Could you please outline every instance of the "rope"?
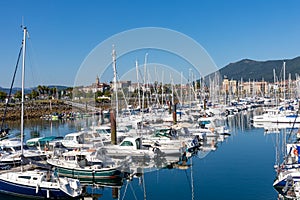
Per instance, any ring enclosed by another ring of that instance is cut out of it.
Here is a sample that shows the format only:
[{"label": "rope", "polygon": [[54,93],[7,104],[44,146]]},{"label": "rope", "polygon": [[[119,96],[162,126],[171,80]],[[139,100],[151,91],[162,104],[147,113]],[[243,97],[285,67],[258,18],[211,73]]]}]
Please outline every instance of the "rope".
[{"label": "rope", "polygon": [[191,179],[192,193],[192,200],[194,200],[194,187],[193,174],[193,163],[192,162],[193,158],[191,158]]},{"label": "rope", "polygon": [[144,200],[146,200],[146,190],[144,176],[144,172],[142,178],[143,183],[144,195]]},{"label": "rope", "polygon": [[3,130],[4,122],[6,116],[7,110],[8,105],[10,97],[11,97],[12,89],[14,82],[17,70],[19,64],[20,56],[21,58],[22,49],[23,47],[21,46],[18,56],[17,62],[16,64],[14,73],[10,88],[8,97],[8,101],[6,102],[5,107],[4,114],[2,118],[1,131]]},{"label": "rope", "polygon": [[192,191],[192,187],[190,181],[189,183],[189,178],[187,172],[187,170],[184,170],[188,181],[189,185]]},{"label": "rope", "polygon": [[125,187],[123,196],[122,200],[124,200],[124,198],[126,194],[127,189],[129,181],[127,181],[126,187]]},{"label": "rope", "polygon": [[130,187],[136,200],[137,200],[137,199],[134,189],[133,189],[131,184],[130,183]]},{"label": "rope", "polygon": [[292,127],[288,136],[288,140],[289,140],[293,131],[296,121],[296,119],[297,119],[300,108],[300,101],[298,105],[298,109],[296,113],[296,114]]}]

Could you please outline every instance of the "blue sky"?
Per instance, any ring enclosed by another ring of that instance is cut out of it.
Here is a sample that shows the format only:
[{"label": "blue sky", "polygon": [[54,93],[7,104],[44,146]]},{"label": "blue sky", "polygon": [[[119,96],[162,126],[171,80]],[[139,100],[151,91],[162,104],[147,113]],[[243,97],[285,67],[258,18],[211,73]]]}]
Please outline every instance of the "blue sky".
[{"label": "blue sky", "polygon": [[[27,56],[26,83],[28,87],[40,85],[61,85],[72,86],[79,68],[89,53],[99,44],[114,35],[131,29],[147,27],[159,27],[173,30],[186,35],[201,45],[208,53],[218,68],[222,68],[228,64],[246,58],[257,60],[284,59],[293,58],[300,55],[300,25],[300,2],[295,0],[282,1],[278,0],[267,1],[255,0],[198,0],[184,1],[174,0],[166,1],[156,0],[148,1],[136,0],[132,1],[110,0],[43,0],[39,1],[35,0],[1,0],[0,5],[0,25],[1,29],[0,38],[0,87],[9,87],[10,85],[22,37],[22,31],[20,27],[24,16],[24,22],[28,28],[30,37],[27,48]],[[149,55],[148,62],[156,63],[155,57]],[[98,72],[95,72],[93,80],[86,80],[91,83],[95,80]],[[144,57],[139,57],[139,62],[143,62]],[[118,53],[118,44],[114,44]],[[16,81],[16,86],[20,85],[20,81]],[[136,60],[130,60],[134,64]],[[125,62],[120,64],[129,65]]]}]

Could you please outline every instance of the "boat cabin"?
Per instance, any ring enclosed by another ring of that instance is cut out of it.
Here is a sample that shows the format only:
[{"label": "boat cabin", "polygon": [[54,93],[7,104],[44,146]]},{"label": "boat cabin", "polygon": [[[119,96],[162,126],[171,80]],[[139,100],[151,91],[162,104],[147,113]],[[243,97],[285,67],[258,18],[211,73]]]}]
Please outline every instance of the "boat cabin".
[{"label": "boat cabin", "polygon": [[126,149],[134,149],[134,150],[138,149],[142,149],[143,147],[142,142],[142,138],[138,137],[125,137],[121,143],[120,142],[119,146]]},{"label": "boat cabin", "polygon": [[77,148],[81,145],[84,144],[85,140],[86,131],[85,133],[85,131],[81,131],[81,132],[72,133],[65,135],[64,139],[62,141],[63,146],[65,146],[67,148]]}]

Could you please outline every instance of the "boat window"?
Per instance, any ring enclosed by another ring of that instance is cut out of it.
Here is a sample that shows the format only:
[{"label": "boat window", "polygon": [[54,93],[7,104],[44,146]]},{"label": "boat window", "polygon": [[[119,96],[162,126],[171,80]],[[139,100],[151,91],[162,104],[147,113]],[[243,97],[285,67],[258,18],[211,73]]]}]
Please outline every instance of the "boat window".
[{"label": "boat window", "polygon": [[73,140],[73,136],[66,136],[64,140]]},{"label": "boat window", "polygon": [[20,151],[21,150],[21,146],[16,146],[18,147],[14,147],[15,151]]},{"label": "boat window", "polygon": [[111,130],[109,129],[96,129],[97,132],[101,134],[110,134],[111,132]]},{"label": "boat window", "polygon": [[124,141],[123,144],[122,142],[120,146],[133,146],[133,143],[129,141]]},{"label": "boat window", "polygon": [[5,151],[9,153],[10,153],[15,151],[13,149],[9,147],[10,148],[3,147],[3,151]]},{"label": "boat window", "polygon": [[31,179],[31,176],[18,176],[18,178],[29,179]]},{"label": "boat window", "polygon": [[100,129],[96,129],[96,132],[101,134],[102,133],[104,132]]},{"label": "boat window", "polygon": [[75,160],[75,156],[66,156],[65,159],[68,160],[73,160],[74,161]]},{"label": "boat window", "polygon": [[77,140],[79,144],[83,144],[84,139],[83,136],[77,136]]}]

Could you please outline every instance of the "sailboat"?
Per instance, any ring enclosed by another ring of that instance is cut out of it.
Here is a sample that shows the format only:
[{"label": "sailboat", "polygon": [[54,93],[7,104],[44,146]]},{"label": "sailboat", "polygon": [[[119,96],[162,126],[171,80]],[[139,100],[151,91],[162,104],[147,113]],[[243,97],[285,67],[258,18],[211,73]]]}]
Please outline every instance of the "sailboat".
[{"label": "sailboat", "polygon": [[[22,166],[13,170],[8,171],[4,171],[0,173],[0,192],[3,193],[12,195],[17,196],[33,198],[48,198],[52,199],[73,198],[78,197],[82,194],[82,189],[79,180],[75,179],[58,177],[57,173],[45,170],[41,170],[37,169],[33,170],[23,170],[24,166]],[[25,63],[25,56],[27,31],[27,27],[23,27],[23,39],[22,44],[23,48],[22,75],[22,90],[21,113],[21,144],[23,144],[24,127],[24,85]],[[21,151],[23,154],[23,145],[21,147]],[[21,153],[21,159],[23,157]]]}]

